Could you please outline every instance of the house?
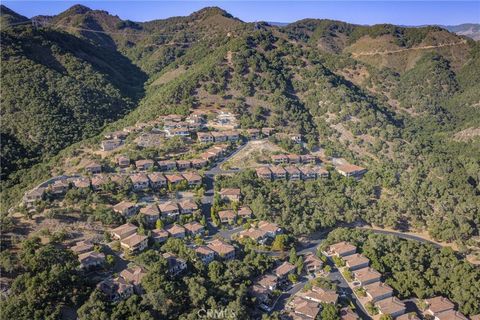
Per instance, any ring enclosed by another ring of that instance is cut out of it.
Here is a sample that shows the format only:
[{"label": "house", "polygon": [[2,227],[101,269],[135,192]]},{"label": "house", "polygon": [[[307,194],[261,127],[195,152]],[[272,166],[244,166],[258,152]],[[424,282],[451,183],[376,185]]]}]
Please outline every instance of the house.
[{"label": "house", "polygon": [[206,149],[206,153],[210,154],[215,159],[220,159],[222,158],[224,154],[224,150],[219,148],[212,147],[207,150]]},{"label": "house", "polygon": [[113,211],[120,214],[126,218],[128,218],[136,214],[138,209],[135,203],[127,201],[123,201],[113,206]]},{"label": "house", "polygon": [[239,232],[239,237],[242,238],[249,238],[258,243],[263,244],[267,241],[268,237],[267,232],[264,231],[256,228],[249,228],[249,229]]},{"label": "house", "polygon": [[200,169],[207,166],[208,162],[207,160],[203,159],[192,159],[191,161],[192,167],[196,169]]},{"label": "house", "polygon": [[191,166],[191,162],[188,160],[177,160],[176,162],[176,166],[178,170],[185,170],[190,168]]},{"label": "house", "polygon": [[224,133],[226,136],[228,141],[234,142],[239,140],[239,132],[236,130],[228,130],[230,131],[225,131]]},{"label": "house", "polygon": [[296,143],[299,143],[299,145],[302,141],[302,135],[300,134],[292,134],[288,136],[290,137],[289,138]]},{"label": "house", "polygon": [[183,127],[185,128],[176,128],[169,130],[165,130],[167,138],[168,137],[176,137],[174,136],[183,137],[190,137],[191,132],[189,128],[187,127]]},{"label": "house", "polygon": [[244,220],[248,219],[252,217],[252,210],[247,206],[243,206],[241,207],[240,207],[237,213],[238,217]]},{"label": "house", "polygon": [[273,180],[282,180],[287,178],[287,174],[286,170],[282,167],[278,166],[273,166],[275,167],[271,167],[272,176]]},{"label": "house", "polygon": [[183,120],[183,116],[181,115],[174,114],[170,114],[163,117],[164,121],[181,122]]},{"label": "house", "polygon": [[301,163],[308,164],[316,164],[317,160],[317,158],[315,156],[311,155],[301,155],[300,157]]},{"label": "house", "polygon": [[219,239],[216,239],[212,241],[206,245],[212,250],[214,251],[216,255],[224,260],[230,260],[235,258],[235,248],[231,245]]},{"label": "house", "polygon": [[75,188],[82,189],[89,189],[91,185],[90,179],[87,177],[79,177],[73,181]]},{"label": "house", "polygon": [[116,139],[109,139],[107,140],[103,140],[101,143],[101,149],[104,151],[109,151],[113,150],[117,148],[122,144],[122,140]]},{"label": "house", "polygon": [[158,206],[162,216],[169,217],[175,217],[179,215],[179,209],[177,203],[171,201],[167,201],[167,202],[160,203]]},{"label": "house", "polygon": [[103,187],[109,183],[108,177],[104,175],[96,175],[92,177],[91,182],[92,189],[95,191],[100,191]]},{"label": "house", "polygon": [[358,320],[360,319],[358,315],[348,307],[345,307],[340,310],[340,319],[343,320]]},{"label": "house", "polygon": [[138,170],[145,171],[153,167],[154,165],[154,161],[152,160],[147,159],[143,160],[139,160],[135,161],[135,165]]},{"label": "house", "polygon": [[200,186],[202,183],[202,177],[198,174],[194,172],[187,172],[181,175],[183,176],[183,177],[187,182],[189,186]]},{"label": "house", "polygon": [[314,169],[316,173],[316,177],[319,178],[328,178],[329,176],[329,172],[325,169],[321,167],[315,167]]},{"label": "house", "polygon": [[147,270],[140,266],[135,266],[123,270],[120,272],[120,276],[134,287],[134,291],[138,294],[142,294],[143,292],[141,285],[142,280],[147,274]]},{"label": "house", "polygon": [[194,249],[194,250],[196,254],[204,264],[208,264],[214,260],[215,256],[215,252],[208,247],[206,246],[199,246]]},{"label": "house", "polygon": [[148,245],[148,237],[137,233],[135,233],[131,235],[121,240],[120,239],[120,243],[122,248],[131,252],[139,252],[144,250]]},{"label": "house", "polygon": [[311,286],[313,287],[309,290],[302,292],[298,292],[298,296],[306,300],[312,301],[318,303],[336,304],[338,300],[338,294],[333,290],[324,289],[320,287],[316,286]]},{"label": "house", "polygon": [[241,193],[240,189],[236,188],[222,188],[220,191],[220,195],[222,200],[227,200],[233,202],[238,202],[240,201]]},{"label": "house", "polygon": [[185,180],[184,179],[183,176],[178,174],[169,174],[165,175],[167,182],[171,185],[176,185],[180,183]]},{"label": "house", "polygon": [[346,267],[348,267],[350,271],[352,271],[368,267],[370,262],[370,260],[364,256],[360,254],[355,254],[344,257],[343,259],[346,265]]},{"label": "house", "polygon": [[288,163],[289,159],[288,156],[287,156],[283,154],[280,154],[276,155],[272,155],[272,158],[271,156],[272,161],[275,165],[284,164]]},{"label": "house", "polygon": [[300,155],[292,154],[288,154],[287,156],[289,164],[290,163],[295,164],[299,164],[301,161],[301,157]]},{"label": "house", "polygon": [[404,314],[406,312],[406,308],[404,303],[397,298],[395,297],[391,297],[384,299],[377,302],[375,304],[380,314],[383,314],[390,315],[394,318]]},{"label": "house", "polygon": [[97,287],[106,297],[110,301],[116,302],[122,300],[129,298],[134,292],[134,287],[124,279],[121,276],[116,278],[108,278],[100,282]]},{"label": "house", "polygon": [[143,173],[137,173],[130,176],[130,179],[132,183],[134,192],[135,191],[141,191],[145,190],[149,188],[149,179],[147,175]]},{"label": "house", "polygon": [[368,268],[359,269],[355,271],[353,271],[354,278],[359,282],[361,286],[363,286],[377,282],[381,281],[381,274],[375,270],[371,268],[367,267]]},{"label": "house", "polygon": [[183,227],[177,224],[174,224],[167,228],[166,229],[166,230],[169,234],[171,237],[181,239],[185,237],[186,229]]},{"label": "house", "polygon": [[368,171],[365,168],[350,164],[344,164],[346,165],[342,165],[336,166],[336,168],[337,172],[346,177],[351,177],[360,178]]},{"label": "house", "polygon": [[209,132],[197,132],[197,138],[199,142],[204,143],[210,143],[214,142],[214,138],[212,134]]},{"label": "house", "polygon": [[220,218],[221,223],[234,223],[236,218],[236,213],[232,210],[222,210],[218,212],[219,220]]},{"label": "house", "polygon": [[376,282],[371,284],[370,284],[363,287],[370,301],[375,302],[388,298],[393,296],[393,290],[391,287],[384,283],[380,282]]},{"label": "house", "polygon": [[99,252],[92,251],[88,252],[82,253],[78,255],[78,259],[80,263],[80,268],[84,270],[90,270],[99,267],[103,266],[105,262],[105,254]]},{"label": "house", "polygon": [[95,162],[91,162],[85,166],[84,169],[87,173],[94,174],[96,174],[101,173],[102,169],[102,166],[99,164]]},{"label": "house", "polygon": [[205,152],[200,155],[200,158],[208,162],[213,162],[216,158],[216,156],[215,155],[208,152]]},{"label": "house", "polygon": [[64,194],[68,191],[69,187],[69,183],[65,180],[61,179],[62,180],[58,180],[54,181],[54,183],[50,185],[50,188],[51,192],[55,195],[60,195]]},{"label": "house", "polygon": [[455,305],[447,298],[439,296],[428,299],[426,299],[425,302],[427,305],[426,313],[435,316],[440,313],[447,311],[454,310]]},{"label": "house", "polygon": [[191,198],[189,199],[184,199],[179,202],[178,205],[180,209],[180,213],[183,214],[190,214],[197,210],[198,210],[198,206],[196,202],[192,199]]},{"label": "house", "polygon": [[350,255],[355,254],[357,249],[356,246],[354,246],[348,243],[343,241],[335,244],[330,245],[329,250],[331,255],[335,255],[339,257],[344,257]]},{"label": "house", "polygon": [[163,254],[163,257],[167,260],[168,266],[168,271],[172,276],[176,276],[187,268],[187,265],[185,260],[178,257],[174,254],[170,252],[168,252]]},{"label": "house", "polygon": [[130,223],[127,223],[111,230],[110,233],[113,239],[121,240],[137,232],[138,227]]},{"label": "house", "polygon": [[261,129],[261,133],[266,136],[269,136],[274,133],[275,129],[270,127],[266,127]]},{"label": "house", "polygon": [[41,187],[37,188],[25,193],[23,198],[23,202],[28,205],[32,205],[38,202],[39,201],[43,200],[43,199],[45,192],[46,189]]},{"label": "house", "polygon": [[122,186],[124,185],[126,180],[125,176],[123,176],[119,174],[109,174],[110,182],[114,183],[116,186],[117,187]]},{"label": "house", "polygon": [[156,230],[152,230],[151,233],[152,238],[155,243],[161,243],[165,242],[168,238],[169,234],[166,230],[162,229],[154,229]]},{"label": "house", "polygon": [[288,179],[293,181],[298,180],[300,180],[301,176],[301,172],[300,171],[297,167],[293,166],[287,166],[285,169],[288,175]]},{"label": "house", "polygon": [[272,174],[271,170],[267,167],[260,167],[256,168],[256,173],[259,178],[267,180],[271,180],[272,178]]},{"label": "house", "polygon": [[225,133],[221,132],[213,132],[211,133],[212,135],[215,143],[216,142],[226,142],[228,140],[228,136]]},{"label": "house", "polygon": [[191,222],[190,222],[184,225],[187,235],[194,236],[203,234],[205,229],[203,225],[195,221]]},{"label": "house", "polygon": [[256,140],[261,138],[261,133],[259,129],[247,129],[246,132],[247,137],[251,140]]},{"label": "house", "polygon": [[158,161],[159,170],[162,171],[168,171],[175,170],[176,168],[176,162],[172,160],[164,160],[162,161]]},{"label": "house", "polygon": [[160,216],[160,212],[156,204],[150,204],[140,209],[140,213],[144,216],[144,218],[147,224],[151,225],[155,225],[156,221],[158,220]]},{"label": "house", "polygon": [[118,166],[122,168],[124,168],[129,167],[130,163],[130,159],[128,157],[121,155],[122,156],[118,156],[117,161]]},{"label": "house", "polygon": [[299,319],[316,319],[318,314],[319,314],[321,308],[319,304],[315,302],[306,300],[299,297],[295,297],[289,304],[291,309],[294,314],[294,317],[297,316],[296,318]]},{"label": "house", "polygon": [[453,310],[449,310],[447,311],[446,311],[439,313],[435,316],[435,320],[468,320],[468,318],[466,317],[461,313],[457,311]]},{"label": "house", "polygon": [[167,186],[167,180],[163,174],[158,172],[156,172],[148,174],[148,179],[149,177],[151,187],[154,189],[159,189]]},{"label": "house", "polygon": [[279,266],[275,269],[274,269],[273,273],[280,279],[286,279],[288,275],[294,273],[296,270],[296,266],[292,264],[289,262],[285,261]]},{"label": "house", "polygon": [[316,171],[312,168],[308,166],[303,166],[299,168],[299,169],[301,173],[301,179],[303,180],[307,180],[316,179]]},{"label": "house", "polygon": [[259,285],[262,287],[272,291],[276,290],[278,283],[278,279],[275,275],[267,274],[259,277],[254,283]]},{"label": "house", "polygon": [[84,253],[89,252],[94,250],[94,245],[89,241],[80,241],[76,243],[75,246],[73,246],[69,249],[78,255]]},{"label": "house", "polygon": [[265,221],[260,221],[258,224],[258,229],[262,230],[262,231],[266,232],[267,236],[271,238],[275,238],[276,235],[282,233],[282,229],[275,223],[273,223]]},{"label": "house", "polygon": [[323,265],[323,262],[315,255],[311,253],[310,253],[304,256],[304,268],[307,273],[314,273],[322,269]]},{"label": "house", "polygon": [[255,302],[258,304],[270,304],[271,298],[271,291],[257,284],[254,284],[249,288],[248,293],[251,296],[255,298]]}]

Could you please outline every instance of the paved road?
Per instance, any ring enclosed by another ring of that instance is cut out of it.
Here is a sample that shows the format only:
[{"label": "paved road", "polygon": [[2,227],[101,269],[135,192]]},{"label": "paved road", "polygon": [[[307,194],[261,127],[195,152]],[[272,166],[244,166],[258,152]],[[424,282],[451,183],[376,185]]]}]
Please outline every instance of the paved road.
[{"label": "paved road", "polygon": [[439,248],[439,249],[443,247],[439,244],[430,240],[417,236],[400,232],[394,231],[384,230],[374,229],[372,228],[359,226],[358,228],[371,231],[378,234],[392,235],[405,239],[409,240],[413,240],[424,243],[433,245],[434,247]]}]

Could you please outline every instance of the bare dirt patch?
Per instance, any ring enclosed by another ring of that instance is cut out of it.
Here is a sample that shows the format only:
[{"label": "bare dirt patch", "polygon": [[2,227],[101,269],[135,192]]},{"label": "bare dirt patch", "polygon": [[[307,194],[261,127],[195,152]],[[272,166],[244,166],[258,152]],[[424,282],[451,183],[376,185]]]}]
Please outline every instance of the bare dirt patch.
[{"label": "bare dirt patch", "polygon": [[454,136],[454,140],[464,142],[475,139],[475,138],[480,136],[480,128],[476,128],[470,127],[455,134]]},{"label": "bare dirt patch", "polygon": [[249,141],[247,145],[230,159],[223,164],[223,169],[236,168],[244,169],[257,167],[264,163],[268,162],[270,159],[272,154],[276,152],[286,152],[276,145],[267,140],[259,140],[257,141]]}]

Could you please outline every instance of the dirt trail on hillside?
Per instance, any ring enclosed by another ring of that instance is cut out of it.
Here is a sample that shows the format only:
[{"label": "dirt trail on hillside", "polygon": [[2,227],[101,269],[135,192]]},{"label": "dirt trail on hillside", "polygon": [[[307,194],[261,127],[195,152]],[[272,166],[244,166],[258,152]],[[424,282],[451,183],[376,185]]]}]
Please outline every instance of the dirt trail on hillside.
[{"label": "dirt trail on hillside", "polygon": [[461,40],[463,41],[452,43],[450,43],[438,45],[425,46],[409,48],[395,50],[378,52],[370,52],[356,53],[352,53],[352,57],[365,56],[382,55],[386,55],[395,53],[399,53],[412,50],[425,50],[438,48],[465,44],[468,42],[465,40]]}]

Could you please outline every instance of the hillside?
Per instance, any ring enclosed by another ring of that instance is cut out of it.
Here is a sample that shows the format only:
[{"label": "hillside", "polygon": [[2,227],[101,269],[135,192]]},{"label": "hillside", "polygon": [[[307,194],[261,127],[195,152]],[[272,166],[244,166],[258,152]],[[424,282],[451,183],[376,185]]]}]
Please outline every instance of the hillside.
[{"label": "hillside", "polygon": [[[478,192],[478,139],[459,143],[454,137],[459,132],[477,129],[479,116],[478,76],[478,44],[439,27],[409,28],[387,25],[367,27],[329,20],[306,19],[281,27],[260,23],[244,23],[218,8],[205,8],[189,16],[139,23],[123,20],[104,11],[75,6],[58,16],[43,17],[44,27],[37,30],[22,28],[6,32],[8,48],[31,69],[12,64],[3,70],[9,94],[18,85],[17,95],[5,95],[5,117],[11,120],[4,139],[9,142],[1,155],[11,159],[10,170],[17,170],[22,160],[30,165],[31,154],[45,156],[45,161],[29,170],[16,173],[3,185],[8,205],[13,205],[28,187],[52,175],[62,174],[64,160],[75,151],[71,148],[48,160],[49,154],[102,130],[114,130],[171,113],[183,114],[207,108],[235,112],[242,128],[276,127],[287,133],[301,133],[309,150],[320,150],[328,157],[340,157],[369,164],[374,168],[368,188],[375,187],[377,199],[369,210],[361,215],[363,219],[397,227],[404,224],[425,226],[435,216],[446,210],[453,223],[431,227],[432,233],[445,240],[462,239],[476,233],[476,227],[456,235],[459,226],[477,225],[470,213],[455,215],[456,206],[439,205],[438,195],[447,203],[472,202]],[[61,90],[69,96],[57,99],[53,106],[40,99],[53,96],[40,94],[39,80],[28,89],[19,85],[26,77],[44,79],[38,69],[48,71],[47,88],[53,79],[61,84],[68,79],[75,89]],[[42,113],[41,121],[30,128],[21,120],[17,102],[19,92],[28,112]],[[18,42],[19,37],[35,45],[34,39],[43,39],[46,47],[60,48],[35,57]],[[144,78],[143,73],[147,74],[144,97],[137,101]],[[455,185],[455,194],[444,192],[447,185]],[[94,75],[97,80],[94,87],[85,86]],[[415,188],[421,185],[423,191],[418,195]],[[45,122],[54,120],[54,126],[46,126]],[[31,144],[36,138],[42,146]],[[404,203],[409,203],[412,208],[404,208]],[[137,77],[125,77],[133,72]],[[84,90],[94,90],[87,95]]]},{"label": "hillside", "polygon": [[480,24],[476,23],[467,23],[465,24],[445,26],[444,27],[444,28],[459,35],[463,35],[473,39],[477,41],[480,40]]}]

